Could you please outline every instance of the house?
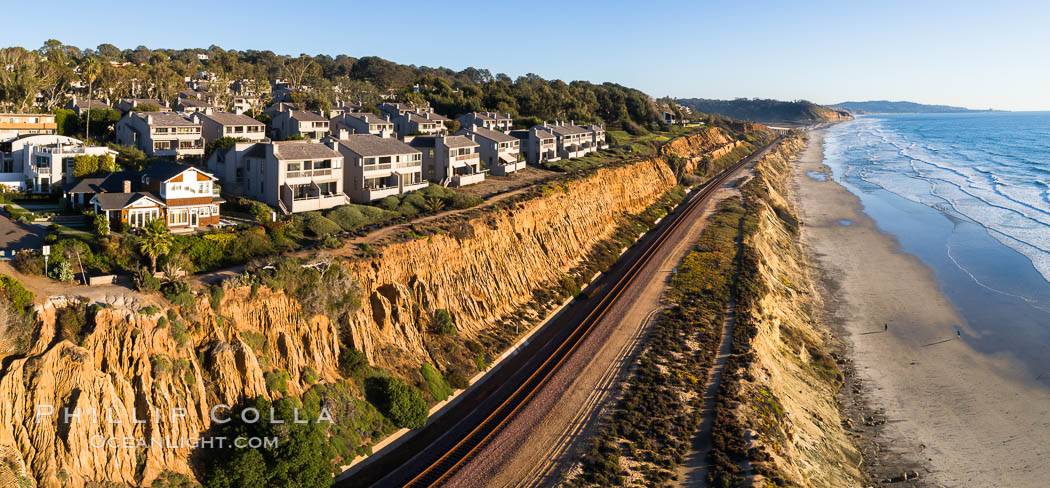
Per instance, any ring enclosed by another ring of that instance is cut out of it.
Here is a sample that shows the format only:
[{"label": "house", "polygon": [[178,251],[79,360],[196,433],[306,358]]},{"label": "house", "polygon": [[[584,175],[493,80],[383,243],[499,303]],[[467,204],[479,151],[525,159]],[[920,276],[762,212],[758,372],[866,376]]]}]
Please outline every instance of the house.
[{"label": "house", "polygon": [[123,222],[134,228],[142,227],[155,219],[164,219],[167,227],[173,231],[190,231],[219,224],[220,218],[220,204],[224,201],[217,195],[216,178],[192,166],[171,162],[156,162],[142,172],[121,172],[95,178],[84,178],[66,191],[74,201],[82,201],[85,195],[94,192],[88,201],[98,214],[106,215],[110,222]]},{"label": "house", "polygon": [[493,112],[471,112],[456,119],[463,128],[477,126],[487,129],[504,132],[510,131],[513,124],[513,120],[509,114],[501,114]]},{"label": "house", "polygon": [[218,195],[218,188],[215,187],[216,177],[192,166],[170,162],[155,162],[141,172],[140,184],[143,190],[160,197],[164,206],[167,226],[171,229],[195,229],[199,227],[215,225],[219,224],[220,205],[223,201]]},{"label": "house", "polygon": [[425,104],[421,105],[401,103],[391,102],[385,102],[377,106],[377,108],[383,115],[388,116],[392,119],[403,115],[408,112],[421,112],[419,113],[431,112],[429,104]]},{"label": "house", "polygon": [[232,98],[231,107],[234,114],[242,114],[246,112],[252,111],[259,101],[257,97],[246,95],[234,95]]},{"label": "house", "polygon": [[263,113],[273,119],[278,113],[290,110],[299,110],[300,108],[298,104],[286,102],[278,102],[266,107],[263,111]]},{"label": "house", "polygon": [[406,137],[422,135],[442,135],[447,134],[448,130],[444,123],[448,119],[432,112],[406,112],[399,116],[390,118],[394,125],[394,130],[398,137],[404,140]]},{"label": "house", "polygon": [[379,137],[371,134],[348,134],[344,132],[339,139],[329,138],[336,148],[344,157],[344,178],[346,193],[355,202],[364,203],[425,188],[429,184],[422,178],[422,152],[415,148],[396,139]]},{"label": "house", "polygon": [[51,134],[57,134],[57,126],[54,114],[10,114],[0,113],[0,143],[8,142],[22,135]]},{"label": "house", "polygon": [[343,156],[329,145],[304,141],[274,141],[276,142],[236,143],[232,148],[216,151],[208,160],[207,167],[219,177],[225,191],[230,194],[241,195],[261,201],[278,209],[285,214],[322,210],[349,203],[343,189]]},{"label": "house", "polygon": [[333,103],[333,104],[329,112],[330,117],[333,118],[337,117],[345,113],[359,113],[363,111],[363,107],[360,103],[340,102]]},{"label": "house", "polygon": [[115,130],[118,144],[138,147],[151,157],[169,157],[180,158],[204,155],[204,142],[201,125],[191,117],[173,113],[161,112],[130,112],[117,122]]},{"label": "house", "polygon": [[[97,176],[82,178],[66,186],[65,193],[74,207],[82,207],[92,205],[90,202],[95,195],[101,193],[119,193],[123,191],[125,182],[139,184],[140,174],[134,171],[119,171]],[[133,188],[127,187],[128,193]]]},{"label": "house", "polygon": [[367,112],[359,113],[345,113],[331,120],[331,132],[336,135],[345,130],[347,132],[351,134],[372,134],[384,138],[389,138],[394,136],[394,124],[388,120]]},{"label": "house", "polygon": [[202,112],[208,109],[214,110],[215,108],[213,105],[203,100],[194,98],[180,98],[176,104],[176,111],[184,113],[191,113]]},{"label": "house", "polygon": [[207,144],[221,137],[241,138],[251,141],[261,141],[266,140],[264,124],[246,115],[224,112],[207,111],[193,115],[194,120],[201,124],[203,136]]},{"label": "house", "polygon": [[494,175],[504,176],[524,168],[526,164],[524,158],[520,153],[520,139],[499,131],[474,126],[469,128],[460,130],[457,135],[466,136],[480,145],[479,152],[483,167]]},{"label": "house", "polygon": [[663,122],[667,124],[674,124],[678,122],[678,119],[675,113],[666,111],[663,111]]},{"label": "house", "polygon": [[585,130],[589,131],[591,135],[592,151],[608,149],[609,146],[606,140],[606,132],[603,126],[596,124],[582,126]]},{"label": "house", "polygon": [[117,152],[105,147],[87,146],[81,141],[72,137],[57,135],[27,135],[6,143],[6,151],[0,154],[0,184],[8,188],[37,193],[48,193],[71,182],[75,158],[82,155],[108,155],[115,158]]},{"label": "house", "polygon": [[526,130],[511,131],[511,135],[519,139],[519,150],[524,153],[527,163],[535,165],[541,165],[544,163],[558,161],[561,159],[557,153],[557,140],[555,135],[539,126],[535,126],[526,131]]},{"label": "house", "polygon": [[551,133],[555,136],[556,150],[558,157],[565,159],[580,157],[584,156],[595,150],[594,141],[594,132],[575,125],[571,122],[567,124],[563,122],[556,122],[551,124],[544,123],[540,127],[541,129]]},{"label": "house", "polygon": [[144,105],[157,107],[162,112],[170,112],[170,106],[167,102],[157,99],[120,98],[114,107],[123,114],[126,114],[140,105]]},{"label": "house", "polygon": [[485,172],[478,152],[480,144],[463,135],[451,136],[423,136],[414,138],[410,143],[423,153],[423,174],[426,179],[444,186],[463,186],[482,182],[485,178]]},{"label": "house", "polygon": [[271,129],[275,140],[285,140],[294,136],[302,136],[313,142],[318,142],[329,133],[330,120],[319,113],[301,110],[289,109],[275,113],[271,121]]},{"label": "house", "polygon": [[68,110],[72,110],[78,117],[86,116],[89,107],[93,110],[104,110],[113,108],[103,101],[92,99],[93,100],[79,99],[75,94],[64,108]]}]

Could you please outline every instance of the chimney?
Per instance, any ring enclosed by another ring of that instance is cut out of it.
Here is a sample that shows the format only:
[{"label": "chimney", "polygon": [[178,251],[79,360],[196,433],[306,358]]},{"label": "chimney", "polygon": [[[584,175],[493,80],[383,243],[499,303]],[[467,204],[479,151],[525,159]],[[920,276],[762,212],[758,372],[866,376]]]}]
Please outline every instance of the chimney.
[{"label": "chimney", "polygon": [[338,138],[342,140],[345,140],[349,138],[349,132],[345,129],[340,127],[339,131]]},{"label": "chimney", "polygon": [[331,148],[333,150],[337,150],[337,142],[334,140],[330,138],[329,137],[326,141],[327,146]]},{"label": "chimney", "polygon": [[129,180],[123,180],[123,192],[126,193],[131,193],[131,181]]}]

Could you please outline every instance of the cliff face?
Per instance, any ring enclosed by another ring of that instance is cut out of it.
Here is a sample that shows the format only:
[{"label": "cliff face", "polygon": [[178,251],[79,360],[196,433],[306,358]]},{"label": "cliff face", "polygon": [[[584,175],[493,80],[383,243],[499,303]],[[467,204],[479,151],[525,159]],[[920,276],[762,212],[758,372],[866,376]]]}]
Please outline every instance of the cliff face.
[{"label": "cliff face", "polygon": [[610,236],[624,215],[641,212],[677,183],[663,158],[649,158],[625,165],[598,169],[593,175],[549,187],[543,196],[514,203],[508,208],[475,217],[459,225],[469,227],[467,232],[444,233],[384,246],[374,258],[353,260],[350,264],[364,291],[361,309],[351,318],[352,343],[381,366],[426,360],[425,333],[436,308],[452,311],[460,336],[470,339],[530,300],[538,287],[560,277],[579,263],[594,244]]},{"label": "cliff face", "polygon": [[[210,410],[218,404],[233,405],[249,397],[280,397],[267,386],[266,374],[281,370],[288,373],[286,395],[298,396],[314,381],[341,381],[337,365],[346,337],[377,365],[403,375],[425,362],[436,363],[427,346],[431,318],[437,308],[451,312],[460,336],[468,340],[486,333],[500,320],[520,310],[551,283],[578,265],[596,244],[612,235],[626,216],[644,211],[677,183],[666,154],[596,170],[536,189],[531,196],[446,222],[441,232],[375,247],[375,255],[345,260],[362,290],[362,305],[342,327],[322,315],[308,315],[295,299],[262,287],[229,287],[214,306],[205,296],[197,296],[195,309],[183,317],[173,310],[145,311],[126,298],[91,314],[79,340],[61,340],[55,304],[47,304],[38,311],[38,324],[27,354],[4,358],[0,382],[0,481],[22,475],[46,487],[75,486],[104,481],[147,486],[164,470],[191,474],[189,443],[211,428]],[[735,144],[723,134],[707,132],[672,143],[696,158]]]},{"label": "cliff face", "polygon": [[827,350],[831,337],[813,319],[813,310],[820,298],[804,265],[791,203],[784,197],[788,157],[801,147],[801,140],[785,143],[786,150],[767,157],[757,167],[751,204],[755,210],[754,230],[745,242],[745,248],[750,250],[754,267],[745,271],[758,293],[739,300],[738,330],[734,332],[734,353],[741,354],[743,371],[729,371],[729,382],[723,384],[726,397],[737,405],[731,411],[733,421],[743,432],[740,441],[746,444],[754,475],[775,478],[791,486],[823,486],[834,487],[863,486],[864,477],[859,468],[861,455],[843,425],[836,398],[842,377]]},{"label": "cliff face", "polygon": [[[41,486],[82,486],[89,481],[109,481],[134,485],[148,483],[165,469],[189,474],[190,445],[165,445],[193,440],[210,427],[210,409],[216,405],[235,405],[240,399],[258,396],[272,398],[263,378],[265,370],[278,369],[289,372],[288,394],[302,393],[301,373],[308,367],[324,378],[335,379],[339,344],[337,330],[324,316],[304,317],[296,300],[260,288],[256,297],[249,300],[250,288],[229,289],[217,313],[203,297],[197,301],[197,316],[185,318],[157,313],[148,315],[124,308],[104,308],[95,315],[94,327],[79,347],[67,340],[55,341],[56,325],[54,306],[45,306],[40,312],[39,339],[27,357],[10,360],[0,378],[0,442],[8,461],[29,466],[27,475]],[[146,445],[135,444],[145,438]]]}]

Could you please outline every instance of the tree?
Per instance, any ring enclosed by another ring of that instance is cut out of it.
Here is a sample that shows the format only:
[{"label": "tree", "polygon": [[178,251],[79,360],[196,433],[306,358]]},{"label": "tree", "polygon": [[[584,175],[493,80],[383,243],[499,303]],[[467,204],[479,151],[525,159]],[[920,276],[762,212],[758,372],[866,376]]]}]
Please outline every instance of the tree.
[{"label": "tree", "polygon": [[113,157],[107,154],[101,155],[79,155],[74,158],[74,169],[73,174],[75,178],[80,178],[105,173],[110,173],[116,170],[116,166]]},{"label": "tree", "polygon": [[366,388],[366,395],[396,426],[411,429],[422,427],[426,422],[428,415],[428,409],[424,398],[419,390],[396,377],[372,377],[367,379]]},{"label": "tree", "polygon": [[106,146],[111,149],[117,151],[116,161],[120,166],[128,169],[141,170],[147,166],[147,156],[142,150],[132,146],[127,146],[111,143]]},{"label": "tree", "polygon": [[151,271],[157,272],[157,261],[158,257],[165,254],[171,249],[174,239],[163,219],[158,218],[150,221],[147,225],[142,228],[142,235],[139,242],[140,249],[143,254],[151,260]]},{"label": "tree", "polygon": [[[88,82],[88,97],[89,101],[87,113],[87,119],[85,139],[90,139],[91,104],[92,98],[92,94],[94,83],[100,72],[101,68],[96,58],[87,58],[81,66],[81,77]],[[101,51],[103,45],[99,47]]]},{"label": "tree", "polygon": [[[323,419],[318,412],[307,410],[294,397],[283,398],[272,403],[260,397],[249,401],[229,414],[229,422],[217,426],[216,436],[229,439],[278,438],[276,446],[251,449],[232,449],[226,446],[209,449],[203,457],[205,466],[204,486],[208,488],[235,488],[251,486],[270,486],[290,488],[305,488],[326,487],[331,484],[333,467],[330,462],[334,455],[327,436],[331,423]],[[260,415],[256,422],[248,423],[242,418],[253,418],[256,413]],[[294,418],[307,419],[307,423],[294,423]],[[271,411],[273,419],[283,421],[278,423],[271,420]]]},{"label": "tree", "polygon": [[97,214],[93,219],[93,225],[96,236],[103,237],[108,236],[110,232],[110,227],[108,219],[105,214]]}]

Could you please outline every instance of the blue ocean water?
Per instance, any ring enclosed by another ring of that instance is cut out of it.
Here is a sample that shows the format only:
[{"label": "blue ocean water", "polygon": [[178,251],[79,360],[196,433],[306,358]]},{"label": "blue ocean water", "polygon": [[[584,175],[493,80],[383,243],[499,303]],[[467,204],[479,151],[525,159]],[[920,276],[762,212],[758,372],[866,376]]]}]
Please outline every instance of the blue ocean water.
[{"label": "blue ocean water", "polygon": [[881,230],[897,237],[904,251],[916,255],[932,269],[946,295],[959,310],[973,334],[965,338],[974,347],[985,352],[1010,354],[1028,366],[1033,377],[1050,386],[1050,357],[1043,352],[1050,339],[1050,112],[872,115],[832,126],[825,133],[825,162],[832,170],[833,179],[860,197],[866,213],[871,216]]}]

